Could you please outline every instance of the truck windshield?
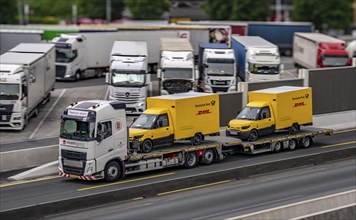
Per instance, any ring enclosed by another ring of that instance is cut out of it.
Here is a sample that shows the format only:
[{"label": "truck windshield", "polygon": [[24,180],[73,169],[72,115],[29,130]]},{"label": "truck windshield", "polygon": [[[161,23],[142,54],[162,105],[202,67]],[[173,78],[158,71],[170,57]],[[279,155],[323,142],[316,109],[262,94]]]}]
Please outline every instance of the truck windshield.
[{"label": "truck windshield", "polygon": [[112,85],[115,86],[143,86],[145,83],[145,75],[144,73],[134,72],[113,72],[112,75]]},{"label": "truck windshield", "polygon": [[209,63],[209,67],[207,69],[207,74],[210,76],[233,76],[234,74],[234,63]]},{"label": "truck windshield", "polygon": [[349,60],[348,56],[344,56],[330,55],[324,55],[323,58],[323,66],[328,67],[332,67],[345,66],[347,65]]},{"label": "truck windshield", "polygon": [[190,68],[168,68],[164,69],[164,78],[170,79],[168,78],[181,79],[192,79],[193,77],[193,70]]},{"label": "truck windshield", "polygon": [[158,116],[159,115],[145,114],[141,114],[137,119],[131,126],[131,128],[147,129],[151,129],[153,126]]},{"label": "truck windshield", "polygon": [[3,100],[18,100],[19,98],[19,85],[17,84],[9,84],[1,83],[0,86],[0,99]]},{"label": "truck windshield", "polygon": [[77,140],[85,141],[89,141],[94,140],[94,131],[95,125],[94,123],[84,122],[73,119],[62,119],[61,124],[60,133],[60,137],[63,138]]},{"label": "truck windshield", "polygon": [[249,64],[249,68],[251,73],[254,74],[279,74],[279,65],[274,65],[256,64]]},{"label": "truck windshield", "polygon": [[252,107],[247,106],[245,107],[244,107],[240,113],[239,115],[238,113],[237,119],[248,120],[257,120],[257,116],[258,116],[261,109],[262,108]]},{"label": "truck windshield", "polygon": [[64,48],[56,48],[56,62],[61,63],[69,63],[73,61],[77,56],[77,50],[73,50]]}]

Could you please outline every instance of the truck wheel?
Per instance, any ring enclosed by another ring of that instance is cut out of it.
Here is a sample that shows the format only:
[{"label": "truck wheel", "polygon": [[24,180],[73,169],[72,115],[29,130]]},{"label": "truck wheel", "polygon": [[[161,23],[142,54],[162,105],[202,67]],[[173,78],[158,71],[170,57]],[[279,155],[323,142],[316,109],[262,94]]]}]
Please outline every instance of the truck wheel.
[{"label": "truck wheel", "polygon": [[282,150],[282,146],[281,142],[277,141],[274,146],[274,147],[273,151],[277,153],[281,151]]},{"label": "truck wheel", "polygon": [[255,130],[251,130],[248,136],[248,141],[251,141],[252,142],[257,140],[258,138],[258,134],[257,130],[253,129]]},{"label": "truck wheel", "polygon": [[191,137],[191,142],[193,146],[197,146],[197,145],[201,144],[201,143],[203,139],[202,135],[198,133],[197,134],[196,133],[192,139]]},{"label": "truck wheel", "polygon": [[81,79],[81,73],[78,69],[75,74],[75,76],[74,80],[77,81]]},{"label": "truck wheel", "polygon": [[306,148],[310,147],[311,143],[311,138],[309,137],[306,137],[302,138],[301,142],[301,146],[304,148]]},{"label": "truck wheel", "polygon": [[98,69],[96,70],[95,71],[95,76],[98,78],[100,78],[104,75],[102,70]]},{"label": "truck wheel", "polygon": [[186,155],[185,160],[185,164],[183,165],[187,168],[193,168],[197,166],[198,161],[197,154],[194,152],[188,152]]},{"label": "truck wheel", "polygon": [[293,135],[297,133],[299,129],[299,125],[296,123],[294,123],[289,129],[289,134]]},{"label": "truck wheel", "polygon": [[151,140],[146,139],[146,141],[145,139],[141,146],[141,152],[145,153],[149,153],[152,149],[153,148],[153,144]]},{"label": "truck wheel", "polygon": [[297,145],[297,141],[295,139],[291,139],[289,142],[289,150],[291,151],[295,150],[295,149]]},{"label": "truck wheel", "polygon": [[119,164],[115,161],[112,161],[108,163],[105,168],[105,180],[109,182],[113,182],[118,180],[120,178],[121,174],[121,168]]},{"label": "truck wheel", "polygon": [[215,154],[213,149],[209,149],[205,150],[202,160],[202,163],[206,165],[212,164],[214,162],[215,158]]}]

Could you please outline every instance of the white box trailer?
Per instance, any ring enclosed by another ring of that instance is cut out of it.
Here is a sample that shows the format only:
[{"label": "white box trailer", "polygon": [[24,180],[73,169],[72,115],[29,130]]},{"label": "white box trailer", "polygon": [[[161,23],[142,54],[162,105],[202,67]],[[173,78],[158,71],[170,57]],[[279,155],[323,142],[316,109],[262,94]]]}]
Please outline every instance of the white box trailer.
[{"label": "white box trailer", "polygon": [[[1,63],[0,64],[1,68],[0,79],[1,88],[0,103],[2,107],[0,109],[0,129],[22,130],[26,125],[30,117],[38,115],[40,105],[49,101],[50,93],[54,88],[55,76],[54,72],[55,70],[54,66],[55,52],[54,45],[50,44],[36,44],[32,45],[23,45],[16,47],[16,50],[5,53],[0,56]],[[34,51],[32,54],[30,51],[31,47]]]}]

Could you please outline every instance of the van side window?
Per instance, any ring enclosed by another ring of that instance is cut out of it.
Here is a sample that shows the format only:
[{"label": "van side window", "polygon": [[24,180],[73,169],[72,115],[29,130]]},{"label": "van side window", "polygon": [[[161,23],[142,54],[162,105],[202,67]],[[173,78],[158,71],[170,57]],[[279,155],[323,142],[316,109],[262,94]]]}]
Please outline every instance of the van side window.
[{"label": "van side window", "polygon": [[106,139],[106,138],[111,136],[112,134],[112,125],[111,121],[106,121],[108,122],[102,122],[98,124],[97,131],[98,136],[97,134],[98,137],[102,129],[102,125],[103,126],[105,127],[104,131],[105,129],[104,135],[104,139]]},{"label": "van side window", "polygon": [[262,119],[266,118],[270,118],[271,117],[269,107],[264,107],[263,109],[262,107],[261,113],[261,117]]},{"label": "van side window", "polygon": [[158,118],[157,123],[158,127],[165,127],[169,126],[168,118],[167,114],[162,114],[164,115],[160,115]]}]

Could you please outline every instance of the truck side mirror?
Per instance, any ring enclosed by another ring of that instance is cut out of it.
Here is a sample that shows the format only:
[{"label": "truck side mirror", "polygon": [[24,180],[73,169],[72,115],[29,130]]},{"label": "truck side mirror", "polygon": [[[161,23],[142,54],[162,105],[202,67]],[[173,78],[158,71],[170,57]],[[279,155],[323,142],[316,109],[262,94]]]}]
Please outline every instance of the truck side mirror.
[{"label": "truck side mirror", "polygon": [[111,85],[112,72],[111,74],[111,72],[107,72],[105,75],[105,82],[110,85]]},{"label": "truck side mirror", "polygon": [[204,66],[206,68],[210,67],[209,66],[209,65],[205,63]]},{"label": "truck side mirror", "polygon": [[161,79],[162,70],[161,69],[157,69],[157,78],[160,79]]},{"label": "truck side mirror", "polygon": [[197,68],[195,71],[195,77],[194,75],[195,79],[199,79],[199,70]]},{"label": "truck side mirror", "polygon": [[150,74],[147,73],[146,76],[146,80],[145,85],[149,85],[151,81],[151,77]]}]

